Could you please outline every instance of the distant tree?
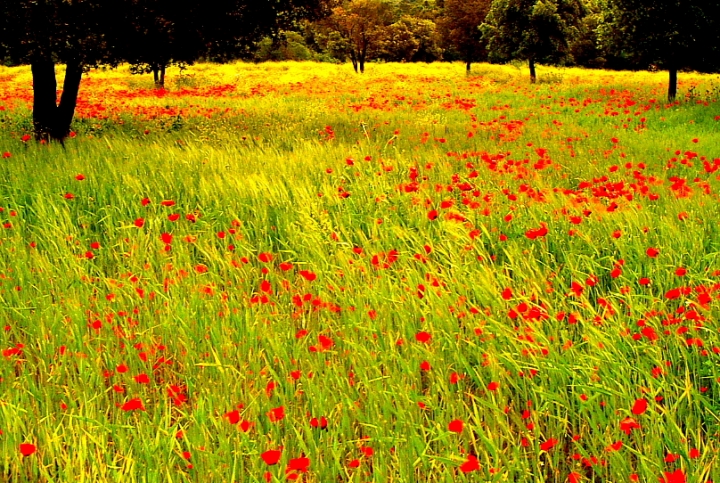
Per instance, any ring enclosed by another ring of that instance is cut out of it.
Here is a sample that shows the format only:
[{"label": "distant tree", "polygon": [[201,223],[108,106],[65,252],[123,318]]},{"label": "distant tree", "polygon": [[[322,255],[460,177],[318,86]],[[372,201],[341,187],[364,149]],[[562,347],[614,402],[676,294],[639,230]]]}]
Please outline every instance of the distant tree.
[{"label": "distant tree", "polygon": [[313,57],[313,53],[307,46],[303,37],[300,33],[293,31],[282,31],[280,35],[274,38],[270,37],[265,37],[258,45],[254,56],[254,60],[259,61],[279,61],[283,60],[302,61],[311,60]]},{"label": "distant tree", "polygon": [[[196,0],[173,3],[165,0],[0,0],[0,58],[11,64],[30,64],[33,77],[34,102],[33,107],[33,121],[36,140],[63,140],[68,136],[75,109],[83,70],[102,64],[115,65],[123,60],[136,65],[146,64],[160,68],[172,61],[191,61],[203,56],[223,60],[237,57],[250,50],[249,45],[304,16],[320,16],[330,0]],[[56,63],[66,64],[66,71],[61,98],[57,101]]]},{"label": "distant tree", "polygon": [[127,15],[129,21],[124,24],[128,32],[123,37],[123,57],[130,61],[132,73],[152,73],[156,87],[164,87],[166,68],[174,64],[191,64],[206,50],[201,32],[194,23],[199,5],[189,2],[177,2],[173,0],[129,0]]},{"label": "distant tree", "polygon": [[484,22],[493,0],[445,0],[442,12],[437,19],[438,28],[443,38],[443,45],[458,52],[465,63],[467,71],[471,71],[471,63],[486,60],[487,54],[485,43],[482,38],[482,34],[478,28]]},{"label": "distant tree", "polygon": [[[3,0],[0,4],[0,57],[10,64],[30,64],[33,78],[33,120],[35,135],[38,140],[63,139],[68,135],[77,101],[81,77],[85,69],[102,64],[117,64],[121,58],[116,48],[119,37],[117,19],[124,19],[123,0],[89,0],[72,2],[57,0]],[[55,68],[56,61],[66,65],[62,94],[58,104]]]},{"label": "distant tree", "polygon": [[573,64],[585,67],[597,68],[601,68],[608,63],[608,57],[612,57],[607,48],[599,43],[598,30],[604,19],[603,0],[585,0],[586,14],[578,24],[578,35],[571,39],[569,46],[569,53],[572,58]]},{"label": "distant tree", "polygon": [[379,56],[389,61],[403,61],[407,62],[418,61],[430,62],[440,59],[442,55],[442,50],[439,45],[439,37],[436,31],[436,25],[432,20],[419,18],[411,16],[403,16],[400,20],[390,25],[382,31],[378,44]]},{"label": "distant tree", "polygon": [[331,48],[339,55],[350,57],[355,72],[363,73],[366,60],[375,53],[384,34],[384,30],[394,21],[392,5],[379,0],[349,0],[332,10],[332,14],[323,23],[326,30],[326,36],[332,40]]},{"label": "distant tree", "polygon": [[531,83],[536,82],[536,63],[559,64],[568,58],[569,43],[578,33],[578,25],[584,15],[584,6],[581,0],[494,0],[485,22],[482,26],[483,38],[488,41],[489,60],[496,62],[505,62],[516,59],[528,61]]},{"label": "distant tree", "polygon": [[223,61],[235,58],[253,58],[256,50],[255,45],[268,36],[274,45],[283,42],[277,35],[294,27],[301,19],[316,19],[328,14],[334,0],[200,0],[179,2],[175,0],[124,0],[131,4],[130,19],[131,32],[124,43],[128,48],[126,55],[136,73],[153,72],[156,84],[163,87],[165,67],[174,64],[191,64],[200,57]]},{"label": "distant tree", "polygon": [[677,94],[678,70],[688,68],[703,71],[718,71],[720,67],[720,2],[716,0],[666,0],[649,2],[645,0],[607,0],[605,22],[601,28],[601,39],[629,55],[637,62],[645,65],[654,64],[669,71],[668,100],[673,101]]}]

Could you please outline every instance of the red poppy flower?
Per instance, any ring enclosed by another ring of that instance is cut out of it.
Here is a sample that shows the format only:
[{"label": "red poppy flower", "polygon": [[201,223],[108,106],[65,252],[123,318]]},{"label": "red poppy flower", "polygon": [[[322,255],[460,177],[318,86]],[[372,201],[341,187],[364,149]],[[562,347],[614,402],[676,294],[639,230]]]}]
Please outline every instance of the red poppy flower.
[{"label": "red poppy flower", "polygon": [[258,255],[258,258],[260,262],[264,263],[268,263],[272,261],[273,260],[273,256],[272,254],[263,252]]},{"label": "red poppy flower", "polygon": [[418,342],[425,343],[429,342],[433,336],[429,333],[424,331],[419,331],[415,336],[415,337]]},{"label": "red poppy flower", "polygon": [[317,276],[316,274],[310,271],[304,270],[302,270],[298,272],[304,279],[311,282],[315,280],[316,280]]},{"label": "red poppy flower", "polygon": [[428,215],[428,219],[431,221],[435,220],[438,216],[438,214],[437,210],[432,209],[434,210],[429,211],[427,217]]},{"label": "red poppy flower", "polygon": [[558,440],[554,438],[551,438],[546,441],[540,445],[540,449],[546,451],[548,451],[554,447],[558,442]]},{"label": "red poppy flower", "polygon": [[85,176],[83,174],[79,174],[75,176],[75,179],[79,181],[81,181],[85,179]]},{"label": "red poppy flower", "polygon": [[261,454],[261,457],[267,465],[273,465],[277,464],[281,456],[282,452],[279,450],[268,450]]},{"label": "red poppy flower", "polygon": [[632,409],[632,413],[636,415],[640,415],[644,413],[647,409],[648,405],[648,401],[643,398],[639,398],[641,399],[637,399],[633,405]]},{"label": "red poppy flower", "polygon": [[228,412],[223,416],[232,424],[238,424],[240,421],[240,414],[238,410],[235,410]]},{"label": "red poppy flower", "polygon": [[613,443],[606,448],[606,451],[610,452],[614,451],[618,451],[622,448],[623,444],[624,443],[620,440],[619,440],[614,443]]},{"label": "red poppy flower", "polygon": [[474,471],[479,471],[481,467],[477,458],[472,455],[468,455],[467,461],[460,466],[460,470],[464,473],[468,473]]},{"label": "red poppy flower", "polygon": [[462,433],[464,426],[464,422],[461,420],[457,419],[451,421],[448,426],[448,430],[452,432],[458,433]]},{"label": "red poppy flower", "polygon": [[327,417],[323,416],[318,419],[319,418],[313,417],[310,421],[310,423],[311,427],[315,428],[326,429],[328,424]]},{"label": "red poppy flower", "polygon": [[647,249],[646,254],[651,258],[655,258],[659,255],[660,251],[657,248],[651,247]]},{"label": "red poppy flower", "polygon": [[489,391],[495,391],[499,388],[499,384],[500,383],[492,381],[494,382],[490,382],[487,387]]},{"label": "red poppy flower", "polygon": [[267,414],[271,422],[276,422],[281,420],[285,418],[285,410],[284,406],[279,406],[281,407],[274,408],[270,410]]},{"label": "red poppy flower", "polygon": [[122,405],[121,408],[124,411],[137,411],[135,410],[145,411],[146,409],[143,404],[140,398],[134,398],[127,402]]},{"label": "red poppy flower", "polygon": [[140,374],[134,377],[134,379],[137,383],[142,384],[146,384],[150,383],[150,380],[147,374],[143,373]]},{"label": "red poppy flower", "polygon": [[664,461],[666,463],[672,463],[679,459],[680,455],[671,453],[669,453],[665,456]]},{"label": "red poppy flower", "polygon": [[686,476],[682,470],[679,469],[671,473],[669,472],[664,472],[665,478],[660,478],[661,483],[686,483]]},{"label": "red poppy flower", "polygon": [[334,340],[330,338],[321,334],[319,335],[318,336],[318,340],[323,351],[324,350],[328,350],[334,346]]},{"label": "red poppy flower", "polygon": [[134,221],[134,225],[139,228],[141,228],[144,226],[145,220],[142,218],[138,218]]},{"label": "red poppy flower", "polygon": [[307,472],[311,463],[309,458],[303,456],[298,458],[292,459],[289,462],[287,467],[286,472],[295,471],[303,472],[303,473]]},{"label": "red poppy flower", "polygon": [[19,447],[20,453],[25,457],[29,456],[35,453],[37,448],[34,444],[27,443],[23,443],[19,445]]}]

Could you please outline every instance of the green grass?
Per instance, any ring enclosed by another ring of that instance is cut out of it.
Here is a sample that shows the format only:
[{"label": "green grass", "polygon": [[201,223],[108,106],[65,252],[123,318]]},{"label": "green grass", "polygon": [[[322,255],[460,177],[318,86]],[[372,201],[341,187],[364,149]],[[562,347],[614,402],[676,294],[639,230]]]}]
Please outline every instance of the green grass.
[{"label": "green grass", "polygon": [[[129,76],[126,69],[91,73],[83,84],[74,137],[62,147],[20,140],[31,128],[29,68],[2,69],[0,150],[7,153],[0,169],[0,243],[0,350],[0,481],[266,481],[285,481],[289,460],[307,456],[308,472],[289,471],[307,482],[423,481],[566,482],[572,472],[584,482],[671,481],[705,482],[720,479],[717,461],[720,408],[718,177],[720,126],[714,76],[684,74],[679,103],[663,103],[665,75],[541,68],[539,85],[528,85],[525,73],[510,66],[478,65],[467,78],[462,64],[373,65],[366,76],[353,76],[348,66],[285,63],[192,67],[189,76],[170,73],[168,92],[157,96],[145,78]],[[260,454],[282,448],[280,462],[267,466]],[[481,469],[463,473],[468,453],[477,457]],[[138,397],[145,410],[123,411],[122,405]],[[285,417],[273,423],[267,412],[283,406]],[[640,427],[625,433],[620,424],[630,416]],[[643,414],[631,413],[637,399],[650,402]],[[20,443],[34,443],[37,452],[23,457]],[[457,418],[466,424],[458,435],[447,428]],[[426,343],[415,338],[421,331],[432,335]],[[310,425],[325,416],[326,430]],[[548,234],[528,238],[544,225]]]}]

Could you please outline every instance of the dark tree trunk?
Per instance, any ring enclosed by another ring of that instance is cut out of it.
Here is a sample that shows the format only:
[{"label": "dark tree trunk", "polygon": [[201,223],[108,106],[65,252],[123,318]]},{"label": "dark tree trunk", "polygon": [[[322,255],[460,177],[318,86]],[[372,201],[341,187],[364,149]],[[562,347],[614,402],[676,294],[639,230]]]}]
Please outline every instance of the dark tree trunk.
[{"label": "dark tree trunk", "polygon": [[48,140],[54,130],[54,126],[55,112],[57,108],[56,102],[57,96],[57,83],[55,75],[55,66],[53,61],[36,61],[31,63],[31,70],[33,78],[33,120],[34,132],[36,140]]},{"label": "dark tree trunk", "polygon": [[465,55],[466,65],[466,74],[469,74],[471,70],[472,57],[472,53],[471,49],[467,48]]},{"label": "dark tree trunk", "polygon": [[165,64],[153,63],[151,67],[153,73],[154,83],[156,88],[164,88],[165,80],[165,74],[166,68]]},{"label": "dark tree trunk", "polygon": [[33,77],[34,102],[33,107],[33,122],[36,141],[42,141],[53,140],[63,142],[70,132],[70,128],[76,106],[82,74],[82,67],[80,62],[68,62],[59,105],[57,103],[57,85],[54,62],[47,60],[39,60],[31,63],[31,70]]},{"label": "dark tree trunk", "polygon": [[677,94],[678,69],[672,65],[669,69],[669,75],[668,98],[668,102],[674,102],[676,98]]},{"label": "dark tree trunk", "polygon": [[468,73],[469,74],[471,70],[471,63],[472,62],[468,61],[466,63],[466,73]]},{"label": "dark tree trunk", "polygon": [[532,84],[535,84],[537,80],[534,58],[530,58],[529,61],[530,76],[530,80]]},{"label": "dark tree trunk", "polygon": [[354,49],[352,49],[350,54],[351,60],[355,73],[358,73],[358,62],[356,54]]},{"label": "dark tree trunk", "polygon": [[366,42],[363,46],[359,56],[359,65],[360,73],[364,73],[364,69],[367,52],[367,44]]}]

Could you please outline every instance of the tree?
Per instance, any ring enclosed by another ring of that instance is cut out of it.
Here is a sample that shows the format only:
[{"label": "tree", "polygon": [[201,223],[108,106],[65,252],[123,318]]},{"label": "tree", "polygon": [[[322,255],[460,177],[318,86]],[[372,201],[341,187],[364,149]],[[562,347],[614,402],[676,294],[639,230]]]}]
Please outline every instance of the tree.
[{"label": "tree", "polygon": [[669,71],[668,100],[673,101],[677,94],[677,78],[679,69],[688,68],[703,71],[717,71],[720,67],[720,3],[716,0],[667,0],[652,2],[641,0],[607,0],[605,24],[601,27],[601,38],[619,50],[628,54],[637,62],[647,65],[654,64]]},{"label": "tree", "polygon": [[396,22],[390,25],[381,32],[378,44],[378,56],[389,61],[401,61],[408,62],[419,61],[430,62],[440,59],[442,55],[442,50],[437,43],[439,39],[436,30],[436,25],[433,21],[405,15]]},{"label": "tree", "polygon": [[374,54],[373,50],[377,48],[386,27],[393,23],[393,15],[392,6],[380,0],[350,0],[333,9],[331,14],[323,24],[328,31],[327,37],[335,39],[333,47],[336,52],[345,53],[350,57],[355,72],[364,73],[364,67],[369,54]]},{"label": "tree", "polygon": [[527,60],[529,65],[531,83],[536,82],[536,63],[557,64],[567,59],[570,40],[578,34],[578,24],[584,15],[584,6],[580,0],[494,0],[485,22],[482,26],[483,38],[487,40],[490,60],[496,62],[506,62],[514,59]]},{"label": "tree", "polygon": [[[224,60],[244,55],[253,43],[304,16],[310,17],[322,14],[327,5],[327,0],[201,0],[171,2],[167,0],[0,0],[0,58],[11,64],[30,64],[33,77],[34,100],[33,121],[36,140],[64,140],[69,134],[83,71],[101,64],[116,65],[123,60],[137,65],[145,63],[161,67],[172,61],[192,61],[202,56]],[[66,64],[66,71],[61,98],[57,101],[56,63]]]},{"label": "tree", "polygon": [[123,57],[131,61],[131,73],[153,73],[156,87],[164,87],[166,67],[175,64],[182,65],[191,63],[201,55],[205,46],[200,31],[192,24],[196,13],[191,2],[176,2],[172,0],[129,0],[128,21],[125,25],[128,31],[123,37]]},{"label": "tree", "polygon": [[273,45],[283,42],[278,35],[294,26],[300,19],[314,19],[329,13],[330,0],[215,0],[178,2],[174,0],[126,0],[131,6],[129,20],[130,31],[125,44],[128,50],[125,56],[131,63],[136,73],[153,72],[156,85],[163,87],[165,67],[173,64],[182,65],[191,64],[199,58],[208,56],[216,60],[227,60],[235,58],[253,58],[258,43],[268,38]]},{"label": "tree", "polygon": [[490,8],[492,0],[445,0],[443,10],[437,21],[438,27],[446,46],[458,52],[465,63],[467,71],[470,71],[472,62],[478,62],[486,59],[487,53],[481,32],[478,27],[484,22]]},{"label": "tree", "polygon": [[[114,47],[114,34],[117,25],[114,21],[121,12],[120,0],[88,0],[73,2],[50,0],[13,0],[0,3],[0,58],[11,64],[30,63],[33,80],[33,122],[36,138],[40,140],[56,139],[61,140],[68,136],[77,101],[80,83],[84,69],[103,63],[116,64],[119,58],[112,54]],[[55,70],[56,61],[66,65],[62,94],[58,103]]]}]

